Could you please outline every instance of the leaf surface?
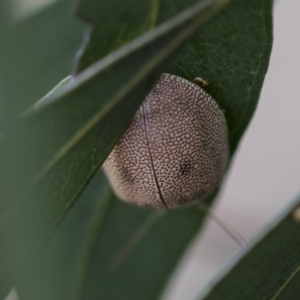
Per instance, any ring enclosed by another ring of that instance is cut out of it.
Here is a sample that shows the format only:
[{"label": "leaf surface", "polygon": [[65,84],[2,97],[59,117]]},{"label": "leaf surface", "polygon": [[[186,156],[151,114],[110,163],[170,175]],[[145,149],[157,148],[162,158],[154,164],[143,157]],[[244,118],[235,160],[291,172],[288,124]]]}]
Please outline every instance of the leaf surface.
[{"label": "leaf surface", "polygon": [[300,223],[295,220],[293,213],[297,206],[299,206],[300,200],[297,199],[273,222],[257,240],[253,243],[236,259],[227,267],[211,286],[207,287],[205,292],[198,299],[203,299],[207,300],[218,299],[230,300],[239,299],[267,299],[275,300],[291,299],[299,299],[300,267],[300,237],[299,233],[300,229]]}]

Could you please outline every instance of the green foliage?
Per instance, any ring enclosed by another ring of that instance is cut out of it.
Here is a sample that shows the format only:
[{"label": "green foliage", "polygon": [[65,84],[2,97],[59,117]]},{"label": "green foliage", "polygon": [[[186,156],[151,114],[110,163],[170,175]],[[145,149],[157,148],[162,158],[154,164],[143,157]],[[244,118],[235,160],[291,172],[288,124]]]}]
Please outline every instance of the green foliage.
[{"label": "green foliage", "polygon": [[299,236],[300,224],[293,218],[293,212],[300,202],[300,197],[286,209],[260,237],[245,250],[240,257],[236,259],[230,267],[225,270],[225,274],[222,274],[217,280],[217,282],[207,289],[199,299],[207,300],[220,299],[229,300],[241,299],[248,300],[248,299],[295,300],[299,298],[300,268],[300,234]]},{"label": "green foliage", "polygon": [[[7,23],[1,27],[0,62],[0,142],[2,142],[5,119],[10,120],[14,115],[33,103],[43,95],[55,84],[62,78],[70,73],[72,61],[81,41],[83,32],[83,27],[69,12],[70,0],[60,0],[60,1],[35,15],[9,28]],[[0,278],[0,299],[2,299],[12,285],[8,278],[8,271],[11,267],[12,260],[12,256],[4,257],[6,243],[2,242],[7,231],[7,226],[4,222],[9,215],[8,210],[4,202],[4,186],[7,179],[10,167],[9,164],[5,170],[4,165],[7,161],[6,157],[3,153],[0,157],[1,161],[1,193],[2,197],[0,213],[1,226],[0,227],[0,263],[1,267]],[[1,22],[4,23],[4,13],[8,10],[7,6],[8,0],[1,1],[0,6]],[[5,14],[8,24],[9,22],[9,15]],[[6,24],[6,30],[3,29]]]},{"label": "green foliage", "polygon": [[[4,135],[1,140],[1,158],[4,166],[1,170],[1,190],[2,196],[1,213],[0,236],[7,246],[1,249],[0,259],[5,265],[0,274],[6,281],[0,281],[0,299],[14,283],[23,299],[122,299],[158,299],[185,249],[201,226],[204,216],[196,207],[179,211],[161,213],[148,211],[125,204],[114,197],[102,173],[97,171],[125,129],[144,97],[162,72],[169,72],[191,80],[198,76],[209,80],[208,92],[217,100],[224,111],[229,125],[231,152],[233,153],[254,112],[270,57],[272,38],[272,0],[236,0],[224,8],[227,1],[164,0],[142,1],[112,1],[82,0],[77,3],[76,13],[91,25],[74,67],[73,77],[15,119],[14,116],[41,96],[43,92],[68,74],[82,28],[66,16],[67,1],[62,0],[6,33],[4,46],[0,47],[2,111],[7,112],[3,118]],[[286,259],[283,266],[294,266],[295,261]],[[244,271],[240,271],[241,280],[247,277]],[[31,33],[25,40],[24,31]],[[249,252],[259,259],[260,254]],[[267,237],[263,242],[271,245]],[[248,263],[241,261],[242,267]]]},{"label": "green foliage", "polygon": [[7,0],[2,0],[0,3],[0,33],[5,30],[9,21],[10,16],[8,7],[7,2],[8,4]]}]

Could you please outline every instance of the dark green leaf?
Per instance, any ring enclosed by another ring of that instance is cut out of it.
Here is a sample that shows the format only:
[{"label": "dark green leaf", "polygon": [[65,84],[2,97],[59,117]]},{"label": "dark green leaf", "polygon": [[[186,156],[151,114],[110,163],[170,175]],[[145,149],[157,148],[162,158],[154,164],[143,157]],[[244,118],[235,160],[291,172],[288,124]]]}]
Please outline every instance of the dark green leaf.
[{"label": "dark green leaf", "polygon": [[4,32],[6,29],[10,20],[11,15],[9,9],[8,5],[8,1],[6,0],[2,0],[0,3],[0,33]]},{"label": "dark green leaf", "polygon": [[[11,19],[8,13],[7,0],[0,0],[0,32],[1,36],[0,51],[0,105],[0,142],[2,138],[4,119],[23,109],[40,97],[62,78],[71,72],[73,56],[74,56],[82,38],[83,27],[69,13],[70,0],[61,0],[36,14],[9,28],[6,23]],[[0,222],[0,234],[1,238],[0,247],[0,299],[2,299],[12,286],[9,277],[8,270],[11,266],[11,259],[4,256],[5,248],[4,250],[5,241],[2,233],[7,231],[7,218],[12,217],[3,206],[3,195],[1,199]],[[1,172],[7,172],[3,169],[6,158],[1,155]],[[8,105],[4,105],[5,101]]]},{"label": "dark green leaf", "polygon": [[229,8],[215,18],[213,22],[208,23],[202,31],[191,41],[186,49],[181,53],[167,71],[191,80],[199,76],[209,81],[208,91],[216,100],[224,111],[228,124],[231,149],[233,153],[256,108],[264,78],[267,72],[272,44],[272,0],[253,0],[249,1],[241,0],[236,0]]},{"label": "dark green leaf", "polygon": [[265,230],[265,234],[243,251],[242,255],[233,262],[211,286],[207,287],[205,291],[199,299],[211,300],[216,299],[232,300],[239,299],[248,300],[253,299],[288,300],[299,299],[300,285],[300,223],[296,221],[293,216],[293,212],[300,202],[299,198],[294,203],[287,208],[282,214],[269,228]]}]

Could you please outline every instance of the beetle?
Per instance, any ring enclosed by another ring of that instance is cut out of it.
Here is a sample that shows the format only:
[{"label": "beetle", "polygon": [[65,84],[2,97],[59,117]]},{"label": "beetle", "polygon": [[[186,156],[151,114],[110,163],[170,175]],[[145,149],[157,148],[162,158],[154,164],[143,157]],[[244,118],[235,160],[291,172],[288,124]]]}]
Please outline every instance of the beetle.
[{"label": "beetle", "polygon": [[164,73],[144,100],[129,126],[104,163],[104,169],[117,196],[123,200],[145,207],[153,209],[172,209],[187,206],[202,200],[218,187],[222,179],[228,163],[229,153],[228,130],[226,119],[217,102],[201,88],[208,83],[197,77],[193,82],[175,75]]}]

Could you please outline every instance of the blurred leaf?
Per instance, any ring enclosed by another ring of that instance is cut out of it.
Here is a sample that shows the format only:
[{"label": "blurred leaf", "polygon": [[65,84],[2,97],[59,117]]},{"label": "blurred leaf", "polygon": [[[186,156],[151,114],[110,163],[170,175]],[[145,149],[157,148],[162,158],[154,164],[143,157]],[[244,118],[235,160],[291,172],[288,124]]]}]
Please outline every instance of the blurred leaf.
[{"label": "blurred leaf", "polygon": [[[197,230],[199,225],[199,219],[203,218],[203,213],[194,209],[190,209],[183,211],[174,211],[167,214],[142,210],[137,207],[128,205],[115,198],[103,180],[103,174],[99,172],[88,187],[87,191],[74,207],[56,232],[36,265],[36,285],[44,287],[51,281],[50,287],[45,292],[43,299],[71,300],[84,299],[142,299],[156,299],[164,285],[166,278],[173,268],[174,263],[185,248],[185,244],[190,240]],[[28,295],[21,290],[22,299]],[[102,192],[98,191],[101,185]],[[61,271],[57,272],[58,265]],[[159,264],[160,270],[156,270]]]},{"label": "blurred leaf", "polygon": [[2,36],[2,32],[7,28],[10,18],[10,13],[8,5],[8,1],[6,0],[1,0],[0,3],[0,33]]},{"label": "blurred leaf", "polygon": [[93,250],[86,261],[87,267],[85,271],[80,273],[81,277],[77,278],[74,283],[77,288],[70,299],[96,299],[100,297],[107,299],[143,299],[147,300],[158,299],[175,266],[186,247],[198,230],[204,215],[194,208],[181,211],[161,212],[147,212],[135,207],[130,206],[115,199],[106,215],[105,224],[94,241]]},{"label": "blurred leaf", "polygon": [[240,257],[236,258],[211,285],[206,288],[204,293],[198,298],[207,300],[218,299],[230,300],[239,299],[248,300],[253,299],[288,300],[299,299],[300,291],[300,223],[295,221],[293,217],[293,211],[300,203],[300,198],[291,205],[267,228],[262,236],[261,236],[242,253]]},{"label": "blurred leaf", "polygon": [[73,58],[79,46],[82,39],[83,25],[77,20],[70,15],[70,0],[60,0],[10,28],[1,36],[0,53],[0,65],[1,87],[4,91],[5,101],[13,103],[9,108],[9,114],[19,113],[40,98],[56,84],[57,82],[71,73]]},{"label": "blurred leaf", "polygon": [[[102,172],[98,172],[84,194],[79,200],[58,229],[53,237],[49,242],[46,247],[37,259],[37,263],[32,264],[32,271],[37,274],[34,278],[37,286],[41,286],[47,288],[45,281],[51,282],[50,287],[44,291],[45,295],[44,299],[67,300],[69,295],[71,282],[76,273],[76,263],[79,258],[81,248],[86,244],[86,235],[91,223],[91,219],[96,216],[99,210],[98,205],[104,211],[104,206],[108,204],[104,202],[110,201],[107,191],[109,188]],[[20,289],[21,299],[26,299],[28,291]],[[46,275],[44,270],[47,270]]]},{"label": "blurred leaf", "polygon": [[130,121],[146,93],[157,78],[170,55],[186,42],[196,29],[224,4],[222,0],[217,2],[211,1],[199,5],[158,28],[150,34],[139,39],[95,64],[77,76],[46,99],[27,111],[4,137],[4,146],[6,140],[13,145],[10,154],[17,169],[15,173],[23,193],[27,193],[29,185],[30,200],[24,207],[29,219],[39,220],[39,227],[33,225],[43,239],[47,237],[61,220],[86,187]]},{"label": "blurred leaf", "polygon": [[[0,28],[1,35],[0,52],[0,140],[1,143],[4,124],[6,119],[23,109],[35,101],[63,77],[70,74],[71,70],[73,57],[79,45],[82,38],[83,27],[69,13],[70,0],[61,0],[56,3],[19,23],[12,27],[4,27]],[[3,233],[7,232],[7,218],[11,217],[7,210],[3,205],[3,196],[1,197],[0,222],[0,299],[3,298],[12,286],[9,279],[8,270],[11,264],[11,260],[4,256],[5,250],[5,245]],[[10,20],[6,13],[8,9],[6,0],[0,0],[0,21],[3,26],[4,21]],[[1,155],[1,171],[5,173],[4,166],[5,156]],[[1,184],[6,180],[3,178]]]}]

